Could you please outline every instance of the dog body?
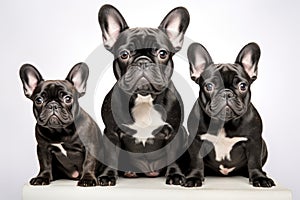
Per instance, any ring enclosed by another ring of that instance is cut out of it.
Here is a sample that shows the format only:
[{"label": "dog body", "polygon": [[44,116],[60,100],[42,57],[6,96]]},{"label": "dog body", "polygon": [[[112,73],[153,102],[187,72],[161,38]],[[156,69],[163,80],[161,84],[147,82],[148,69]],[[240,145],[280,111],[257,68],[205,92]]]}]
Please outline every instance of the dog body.
[{"label": "dog body", "polygon": [[99,128],[95,122],[79,105],[78,98],[84,95],[88,76],[88,68],[84,63],[80,63],[74,66],[65,80],[50,80],[44,81],[38,70],[29,64],[23,65],[20,70],[20,75],[23,85],[25,95],[33,101],[33,110],[37,122],[35,130],[35,134],[37,142],[37,151],[40,167],[40,172],[36,178],[31,179],[30,184],[35,185],[47,185],[53,180],[66,178],[69,179],[79,180],[78,186],[93,186],[97,185],[97,181],[96,176],[101,166],[101,164],[96,160],[100,158],[102,152],[101,147],[101,133]]},{"label": "dog body", "polygon": [[167,172],[167,184],[177,184],[182,183],[184,177],[175,161],[181,148],[183,149],[186,133],[182,125],[183,119],[183,105],[180,97],[171,80],[173,69],[173,65],[172,56],[181,48],[183,41],[183,37],[189,22],[189,16],[187,10],[183,8],[176,8],[169,13],[162,22],[158,29],[152,28],[133,28],[129,29],[124,19],[117,9],[109,5],[104,5],[99,12],[99,22],[102,30],[104,45],[114,56],[113,68],[117,82],[104,100],[102,107],[102,116],[105,126],[104,135],[109,139],[105,145],[112,143],[114,144],[106,148],[106,159],[112,159],[105,162],[110,165],[100,178],[101,185],[114,185],[117,174],[116,169],[120,169],[125,172],[124,176],[131,177],[137,177],[139,172],[148,176],[157,176],[161,174],[161,169],[169,165]]},{"label": "dog body", "polygon": [[186,177],[185,187],[201,186],[204,179],[204,175],[214,175],[223,176],[240,175],[248,177],[253,186],[262,187],[270,187],[275,185],[272,179],[268,178],[262,168],[267,158],[267,150],[266,145],[262,137],[262,122],[258,112],[252,104],[250,100],[251,95],[250,86],[257,76],[257,66],[260,55],[260,49],[255,43],[251,43],[245,46],[240,52],[234,64],[214,64],[207,50],[200,44],[194,43],[189,47],[188,54],[190,65],[191,78],[200,86],[199,97],[194,106],[188,118],[188,127],[191,137],[195,137],[189,149],[191,160],[190,169]]}]

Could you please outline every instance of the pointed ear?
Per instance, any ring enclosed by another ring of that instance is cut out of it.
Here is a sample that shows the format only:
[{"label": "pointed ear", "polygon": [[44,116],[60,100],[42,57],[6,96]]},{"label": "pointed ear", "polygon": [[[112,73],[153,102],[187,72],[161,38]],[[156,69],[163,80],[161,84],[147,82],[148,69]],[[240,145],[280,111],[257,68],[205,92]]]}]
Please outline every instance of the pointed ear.
[{"label": "pointed ear", "polygon": [[213,63],[212,59],[205,47],[198,43],[193,43],[189,46],[188,50],[187,55],[188,53],[188,58],[190,65],[190,75],[192,80],[196,82],[200,77],[205,68]]},{"label": "pointed ear", "polygon": [[250,43],[245,46],[242,49],[239,53],[236,59],[235,63],[239,64],[244,67],[245,70],[249,76],[253,81],[257,78],[257,66],[259,61],[260,55],[260,50],[259,46],[255,43]]},{"label": "pointed ear", "polygon": [[111,49],[115,43],[120,33],[129,28],[125,20],[118,10],[114,7],[110,5],[105,5],[100,8],[98,15],[98,20],[102,31],[102,35],[105,48],[109,50],[111,50]]},{"label": "pointed ear", "polygon": [[23,86],[24,93],[26,97],[30,98],[38,84],[43,81],[43,79],[41,75],[37,69],[33,66],[29,64],[25,64],[21,66],[19,73]]},{"label": "pointed ear", "polygon": [[86,91],[86,85],[89,73],[89,70],[87,64],[83,63],[78,63],[73,67],[66,78],[66,80],[67,80],[72,83],[80,95],[80,97],[84,95]]},{"label": "pointed ear", "polygon": [[181,7],[177,7],[168,13],[161,23],[158,28],[166,33],[172,44],[175,49],[176,52],[180,50],[182,46],[184,38],[184,35],[186,31],[189,24],[190,18],[188,11],[185,8]]}]

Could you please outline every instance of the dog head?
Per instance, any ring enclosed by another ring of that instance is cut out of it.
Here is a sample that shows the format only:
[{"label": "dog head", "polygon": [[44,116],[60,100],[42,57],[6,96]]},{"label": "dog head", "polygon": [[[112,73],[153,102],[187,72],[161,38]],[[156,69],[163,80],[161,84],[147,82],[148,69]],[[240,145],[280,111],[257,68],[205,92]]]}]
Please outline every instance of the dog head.
[{"label": "dog head", "polygon": [[77,63],[71,70],[65,80],[50,80],[44,81],[41,75],[37,69],[33,66],[29,64],[24,64],[20,69],[20,77],[22,81],[25,96],[33,101],[33,111],[38,125],[49,128],[64,128],[73,123],[77,116],[79,112],[80,106],[79,108],[78,98],[84,95],[86,90],[86,84],[88,76],[88,66],[84,63]]},{"label": "dog head", "polygon": [[160,93],[168,86],[173,70],[173,65],[172,56],[181,49],[183,43],[184,35],[189,23],[189,15],[187,10],[182,7],[175,8],[164,18],[158,28],[129,28],[123,17],[117,9],[110,5],[104,5],[99,12],[99,22],[102,32],[103,40],[105,48],[111,52],[114,56],[113,68],[115,77],[118,81],[118,85],[126,92],[133,94],[139,94],[143,95]]},{"label": "dog head", "polygon": [[201,45],[193,42],[188,49],[188,57],[190,65],[190,74],[192,79],[200,86],[199,101],[202,109],[206,112],[208,116],[226,121],[241,117],[247,110],[250,103],[250,99],[251,95],[250,86],[257,76],[257,66],[260,56],[260,49],[258,45],[254,43],[247,44],[239,53],[234,64],[214,64],[207,50]]}]

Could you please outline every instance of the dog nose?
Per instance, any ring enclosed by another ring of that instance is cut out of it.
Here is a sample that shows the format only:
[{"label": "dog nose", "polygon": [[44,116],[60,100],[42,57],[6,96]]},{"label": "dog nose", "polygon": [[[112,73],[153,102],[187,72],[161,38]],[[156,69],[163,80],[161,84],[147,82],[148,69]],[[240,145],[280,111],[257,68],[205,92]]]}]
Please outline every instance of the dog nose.
[{"label": "dog nose", "polygon": [[51,102],[47,104],[47,108],[49,109],[56,110],[61,107],[57,102]]},{"label": "dog nose", "polygon": [[229,99],[233,97],[234,95],[232,91],[228,89],[225,89],[222,93],[222,95],[221,93],[222,98],[227,99]]},{"label": "dog nose", "polygon": [[144,70],[148,68],[148,65],[151,61],[148,57],[144,56],[139,57],[136,61],[135,61],[138,66],[139,69],[143,69]]}]

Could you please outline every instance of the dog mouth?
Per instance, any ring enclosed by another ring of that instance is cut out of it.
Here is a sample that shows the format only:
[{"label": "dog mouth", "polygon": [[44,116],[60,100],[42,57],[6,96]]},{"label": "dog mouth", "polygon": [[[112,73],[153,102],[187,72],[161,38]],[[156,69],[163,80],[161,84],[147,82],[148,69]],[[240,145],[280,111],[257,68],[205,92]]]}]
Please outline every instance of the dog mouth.
[{"label": "dog mouth", "polygon": [[73,121],[71,115],[66,112],[68,111],[63,110],[59,113],[51,111],[43,111],[40,115],[38,121],[39,125],[46,127],[57,128],[63,128],[69,125]]},{"label": "dog mouth", "polygon": [[161,71],[157,70],[150,70],[147,72],[140,71],[136,70],[134,71],[129,71],[126,73],[124,75],[118,82],[118,84],[122,90],[130,94],[142,94],[140,95],[156,94],[160,93],[167,87],[168,83],[168,82],[164,77]]},{"label": "dog mouth", "polygon": [[219,119],[221,119],[227,121],[233,118],[237,117],[237,115],[233,110],[232,108],[227,105],[217,114],[217,115]]},{"label": "dog mouth", "polygon": [[206,108],[207,112],[211,117],[220,119],[221,120],[228,121],[232,119],[236,118],[242,115],[246,112],[246,108],[244,104],[239,99],[235,98],[227,100],[214,99]]},{"label": "dog mouth", "polygon": [[50,116],[47,122],[47,125],[51,127],[56,127],[64,125],[63,124],[59,118],[55,114],[51,116]]},{"label": "dog mouth", "polygon": [[163,87],[160,87],[160,85],[156,85],[150,82],[147,78],[143,77],[141,77],[136,83],[133,87],[133,93],[138,94],[144,95],[144,96],[149,94],[150,93],[157,93],[162,90]]}]

